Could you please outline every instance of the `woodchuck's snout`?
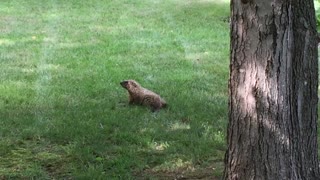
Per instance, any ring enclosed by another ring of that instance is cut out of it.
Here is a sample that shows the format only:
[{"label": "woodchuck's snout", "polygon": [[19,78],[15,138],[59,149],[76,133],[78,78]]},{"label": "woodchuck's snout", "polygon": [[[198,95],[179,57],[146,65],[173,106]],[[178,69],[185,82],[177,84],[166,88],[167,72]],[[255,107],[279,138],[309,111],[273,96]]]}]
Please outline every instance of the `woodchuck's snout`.
[{"label": "woodchuck's snout", "polygon": [[124,81],[120,82],[120,84],[123,88],[127,89],[128,81]]}]

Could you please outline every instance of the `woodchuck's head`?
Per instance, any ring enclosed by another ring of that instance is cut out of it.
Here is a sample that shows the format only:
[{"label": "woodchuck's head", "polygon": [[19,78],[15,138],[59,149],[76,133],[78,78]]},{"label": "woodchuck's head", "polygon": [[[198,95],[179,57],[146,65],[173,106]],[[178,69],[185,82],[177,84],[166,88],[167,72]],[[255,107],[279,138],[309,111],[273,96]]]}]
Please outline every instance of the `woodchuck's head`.
[{"label": "woodchuck's head", "polygon": [[121,82],[120,81],[120,85],[124,88],[128,90],[141,86],[135,81],[133,80],[125,80]]}]

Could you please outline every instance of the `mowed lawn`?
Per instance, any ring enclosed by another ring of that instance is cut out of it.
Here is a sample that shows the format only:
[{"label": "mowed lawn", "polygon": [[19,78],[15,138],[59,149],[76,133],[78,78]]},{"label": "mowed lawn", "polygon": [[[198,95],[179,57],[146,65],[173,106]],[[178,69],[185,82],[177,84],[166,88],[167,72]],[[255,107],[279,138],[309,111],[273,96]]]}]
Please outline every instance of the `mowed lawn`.
[{"label": "mowed lawn", "polygon": [[[227,88],[229,56],[229,3],[221,0],[92,0],[1,0],[0,9],[0,179],[175,179],[179,178],[194,179],[212,179],[221,176],[226,145],[225,141],[227,121]],[[124,79],[134,79],[144,86],[160,94],[169,103],[169,107],[153,114],[147,107],[128,106],[128,94],[119,84]]]}]

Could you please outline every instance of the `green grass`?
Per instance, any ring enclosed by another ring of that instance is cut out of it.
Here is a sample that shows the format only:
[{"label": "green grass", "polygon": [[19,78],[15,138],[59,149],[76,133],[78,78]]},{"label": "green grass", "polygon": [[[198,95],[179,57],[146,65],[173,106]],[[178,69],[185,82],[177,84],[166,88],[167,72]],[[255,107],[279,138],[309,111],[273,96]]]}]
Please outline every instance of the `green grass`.
[{"label": "green grass", "polygon": [[[90,1],[78,0],[65,1],[61,0],[2,0],[0,6],[0,179],[54,179],[68,178],[77,179],[137,179],[158,178],[173,179],[177,177],[217,177],[221,176],[223,155],[226,148],[225,140],[227,117],[227,94],[229,35],[228,25],[229,5],[225,2],[209,0],[170,0],[166,1],[152,0],[94,0]],[[134,79],[144,86],[160,94],[169,104],[168,108],[154,114],[144,107],[127,105],[127,94],[119,83],[125,79]]]}]

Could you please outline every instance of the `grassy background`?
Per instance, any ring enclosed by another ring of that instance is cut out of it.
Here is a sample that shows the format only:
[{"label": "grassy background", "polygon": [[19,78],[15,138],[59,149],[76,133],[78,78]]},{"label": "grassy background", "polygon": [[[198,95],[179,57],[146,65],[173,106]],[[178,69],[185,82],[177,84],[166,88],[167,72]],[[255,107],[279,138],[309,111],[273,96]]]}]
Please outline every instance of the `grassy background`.
[{"label": "grassy background", "polygon": [[[228,24],[229,6],[226,2],[210,0],[116,0],[71,0],[67,1],[59,0],[2,0],[0,4],[0,172],[0,178],[26,178],[49,179],[55,178],[90,179],[108,178],[135,179],[159,178],[172,179],[182,177],[189,178],[220,177],[222,169],[222,160],[226,146],[225,140],[227,117],[227,94],[229,35]],[[134,79],[144,86],[160,94],[168,103],[170,107],[157,113],[151,113],[147,108],[127,105],[127,93],[118,83],[125,79]]]}]

